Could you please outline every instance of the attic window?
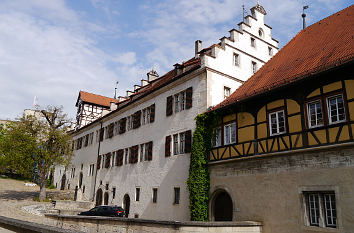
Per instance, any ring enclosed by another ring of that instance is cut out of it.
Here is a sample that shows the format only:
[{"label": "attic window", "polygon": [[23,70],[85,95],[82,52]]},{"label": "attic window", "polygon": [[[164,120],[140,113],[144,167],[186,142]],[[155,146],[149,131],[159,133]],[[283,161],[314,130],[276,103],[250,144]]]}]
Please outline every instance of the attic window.
[{"label": "attic window", "polygon": [[254,38],[251,38],[251,47],[255,47],[254,48],[256,47],[256,42]]},{"label": "attic window", "polygon": [[263,38],[264,34],[262,29],[260,28],[258,32],[259,36],[259,37]]}]

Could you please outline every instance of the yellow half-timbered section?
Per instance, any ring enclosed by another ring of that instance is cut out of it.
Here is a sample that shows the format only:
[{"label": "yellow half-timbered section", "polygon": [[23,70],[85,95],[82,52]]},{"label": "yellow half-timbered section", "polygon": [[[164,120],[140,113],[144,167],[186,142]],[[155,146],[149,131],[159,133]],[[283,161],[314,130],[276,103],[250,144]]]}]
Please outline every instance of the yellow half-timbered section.
[{"label": "yellow half-timbered section", "polygon": [[354,117],[354,80],[350,79],[345,79],[320,85],[314,85],[314,88],[309,88],[300,95],[296,90],[289,90],[290,95],[284,94],[285,98],[272,99],[269,101],[263,99],[262,105],[258,105],[254,102],[246,103],[243,111],[238,111],[239,108],[231,105],[228,110],[228,114],[222,115],[220,124],[215,127],[217,129],[213,139],[213,146],[210,152],[210,161],[222,160],[288,151],[313,147],[317,147],[353,141]]}]

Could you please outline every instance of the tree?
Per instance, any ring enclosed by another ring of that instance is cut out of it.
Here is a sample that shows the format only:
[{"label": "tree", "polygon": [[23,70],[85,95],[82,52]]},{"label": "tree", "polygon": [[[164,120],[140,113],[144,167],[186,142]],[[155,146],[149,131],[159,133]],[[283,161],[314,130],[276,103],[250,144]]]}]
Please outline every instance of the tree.
[{"label": "tree", "polygon": [[41,110],[38,114],[22,116],[18,122],[10,123],[0,143],[2,149],[3,157],[0,166],[11,172],[16,173],[28,178],[35,173],[37,176],[37,182],[40,188],[39,200],[43,201],[46,197],[46,181],[49,175],[51,168],[55,165],[68,165],[73,154],[72,149],[72,140],[68,132],[67,134],[69,121],[66,114],[64,114],[61,107],[56,107],[48,106],[45,110]]}]

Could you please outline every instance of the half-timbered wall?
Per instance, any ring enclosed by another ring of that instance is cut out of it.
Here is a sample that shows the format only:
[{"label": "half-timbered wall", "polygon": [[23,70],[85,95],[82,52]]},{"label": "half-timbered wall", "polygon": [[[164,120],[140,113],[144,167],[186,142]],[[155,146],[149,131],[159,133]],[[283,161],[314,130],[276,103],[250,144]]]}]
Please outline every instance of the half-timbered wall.
[{"label": "half-timbered wall", "polygon": [[[267,103],[252,113],[246,112],[237,112],[222,117],[221,126],[222,133],[221,146],[213,148],[210,153],[210,161],[220,160],[271,153],[293,150],[304,148],[320,146],[353,141],[354,117],[354,80],[341,80],[320,86],[307,95],[302,97],[301,101],[289,98],[281,98]],[[337,96],[342,97],[343,100],[345,119],[332,122],[329,118],[329,99]],[[272,112],[284,111],[285,132],[280,134],[272,135],[269,116]],[[321,111],[320,116],[322,116],[321,123],[314,127],[309,124],[309,103],[315,103],[321,104]],[[236,122],[236,142],[225,146],[225,126],[232,122]]]}]

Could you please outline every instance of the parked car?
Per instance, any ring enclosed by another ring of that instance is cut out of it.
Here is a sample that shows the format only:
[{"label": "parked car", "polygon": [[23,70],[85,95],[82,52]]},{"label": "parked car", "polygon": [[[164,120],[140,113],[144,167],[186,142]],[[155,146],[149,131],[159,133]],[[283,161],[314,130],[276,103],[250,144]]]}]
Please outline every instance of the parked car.
[{"label": "parked car", "polygon": [[125,212],[123,208],[119,206],[108,206],[105,205],[101,206],[97,206],[93,208],[88,211],[85,211],[78,214],[78,215],[91,216],[104,216],[119,217],[123,217],[125,214]]}]

